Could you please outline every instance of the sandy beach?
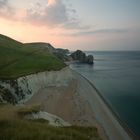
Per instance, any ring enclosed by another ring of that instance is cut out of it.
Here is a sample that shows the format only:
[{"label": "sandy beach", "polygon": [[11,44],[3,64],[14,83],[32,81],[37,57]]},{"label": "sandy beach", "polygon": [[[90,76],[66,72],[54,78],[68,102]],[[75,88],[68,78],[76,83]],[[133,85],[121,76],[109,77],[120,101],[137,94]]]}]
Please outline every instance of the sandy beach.
[{"label": "sandy beach", "polygon": [[44,110],[45,111],[56,115],[73,125],[95,126],[98,128],[99,134],[103,140],[132,140],[123,128],[116,119],[99,95],[94,87],[83,77],[79,74],[67,67],[58,72],[49,72],[49,74],[47,74],[49,78],[50,83],[52,79],[53,83],[54,83],[54,79],[58,79],[55,81],[60,84],[56,84],[58,85],[52,84],[48,84],[43,88],[38,89],[31,99],[25,103],[28,105],[37,104],[41,104]]}]

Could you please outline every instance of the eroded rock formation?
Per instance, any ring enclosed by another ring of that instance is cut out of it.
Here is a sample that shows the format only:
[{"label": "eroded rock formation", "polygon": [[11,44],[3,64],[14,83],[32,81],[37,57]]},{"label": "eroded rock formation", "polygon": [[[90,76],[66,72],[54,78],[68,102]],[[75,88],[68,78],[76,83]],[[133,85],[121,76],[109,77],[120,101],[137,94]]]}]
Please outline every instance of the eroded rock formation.
[{"label": "eroded rock formation", "polygon": [[91,55],[86,56],[86,54],[80,50],[78,50],[74,52],[69,56],[71,56],[73,60],[78,60],[80,62],[84,63],[93,64],[94,57]]}]

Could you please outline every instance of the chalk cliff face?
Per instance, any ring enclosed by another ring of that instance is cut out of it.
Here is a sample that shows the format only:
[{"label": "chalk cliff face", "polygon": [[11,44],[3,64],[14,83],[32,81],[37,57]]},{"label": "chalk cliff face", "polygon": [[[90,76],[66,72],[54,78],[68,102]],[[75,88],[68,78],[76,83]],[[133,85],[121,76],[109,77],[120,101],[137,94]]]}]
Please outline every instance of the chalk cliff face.
[{"label": "chalk cliff face", "polygon": [[73,80],[73,76],[69,68],[65,68],[59,71],[54,71],[48,72],[48,71],[35,74],[34,74],[27,76],[21,77],[15,80],[0,80],[0,102],[9,102],[14,104],[15,103],[21,103],[25,102],[30,99],[33,95],[34,94],[35,94],[40,91],[39,90],[52,86],[57,86],[55,87],[63,86],[67,86],[69,83],[72,78]]}]

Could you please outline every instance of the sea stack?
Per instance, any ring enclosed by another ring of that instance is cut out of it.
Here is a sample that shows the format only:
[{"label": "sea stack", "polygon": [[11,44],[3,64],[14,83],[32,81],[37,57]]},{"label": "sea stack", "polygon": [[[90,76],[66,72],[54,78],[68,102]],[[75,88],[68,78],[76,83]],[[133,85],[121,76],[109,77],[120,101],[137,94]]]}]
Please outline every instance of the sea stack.
[{"label": "sea stack", "polygon": [[74,52],[69,56],[71,56],[73,60],[78,60],[80,62],[89,64],[93,64],[94,57],[91,55],[86,56],[86,55],[83,51],[79,50],[78,50]]}]

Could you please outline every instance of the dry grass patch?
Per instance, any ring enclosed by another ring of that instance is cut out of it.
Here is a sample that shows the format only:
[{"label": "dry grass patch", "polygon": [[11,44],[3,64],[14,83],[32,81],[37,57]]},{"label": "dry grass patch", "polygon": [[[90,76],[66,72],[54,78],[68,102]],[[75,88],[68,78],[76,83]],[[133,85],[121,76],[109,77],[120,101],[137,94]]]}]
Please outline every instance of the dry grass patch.
[{"label": "dry grass patch", "polygon": [[[0,140],[101,140],[98,134],[97,129],[98,128],[92,127],[70,126],[71,127],[55,127],[50,125],[49,126],[47,121],[43,119],[32,120],[28,120],[24,119],[24,115],[32,113],[36,113],[40,110],[40,106],[22,107],[15,106],[9,105],[0,105]],[[20,117],[22,116],[23,118]]]}]

